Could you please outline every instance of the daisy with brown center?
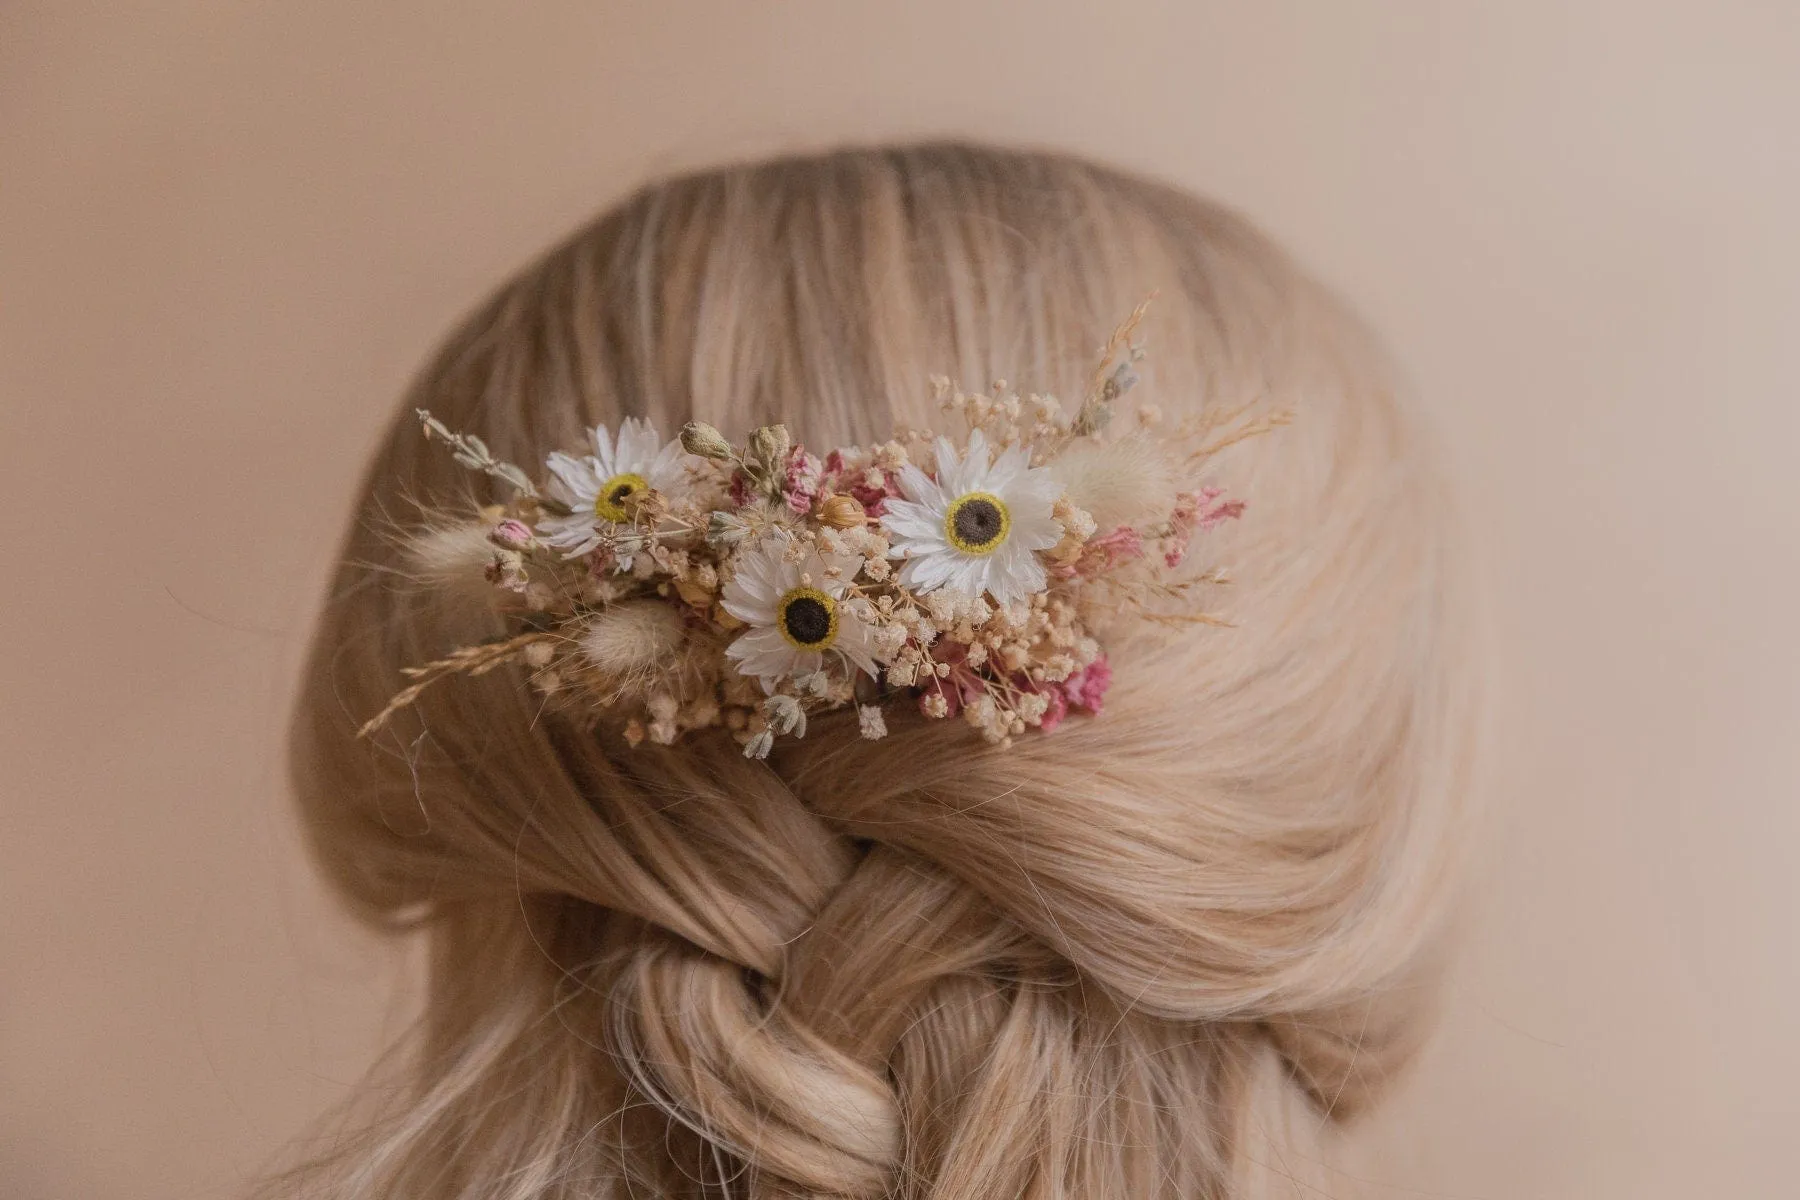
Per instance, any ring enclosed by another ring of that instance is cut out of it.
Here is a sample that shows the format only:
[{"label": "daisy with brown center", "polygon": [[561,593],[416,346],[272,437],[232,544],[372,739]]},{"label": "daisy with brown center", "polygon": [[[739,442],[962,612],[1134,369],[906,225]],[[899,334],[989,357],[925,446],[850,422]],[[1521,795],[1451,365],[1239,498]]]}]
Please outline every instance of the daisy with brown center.
[{"label": "daisy with brown center", "polygon": [[783,679],[809,675],[822,670],[833,656],[873,676],[878,672],[878,647],[870,628],[844,599],[862,563],[856,555],[824,553],[810,546],[801,553],[789,535],[777,532],[735,557],[733,577],[722,593],[723,608],[751,628],[732,642],[725,652],[741,674],[758,678],[770,694]]},{"label": "daisy with brown center", "polygon": [[1048,577],[1037,553],[1055,547],[1064,533],[1053,512],[1062,488],[1048,469],[1030,467],[1028,450],[1014,445],[992,459],[983,432],[975,430],[961,456],[947,439],[938,438],[936,479],[909,463],[899,474],[899,487],[905,499],[888,499],[881,521],[891,538],[890,556],[903,560],[899,583],[921,594],[944,588],[971,596],[987,594],[1003,605],[1043,590]]},{"label": "daisy with brown center", "polygon": [[[572,559],[594,551],[621,526],[629,526],[643,495],[652,490],[672,495],[683,481],[684,452],[679,441],[664,443],[650,423],[629,417],[620,424],[616,442],[604,426],[590,431],[595,454],[578,457],[555,451],[546,460],[551,476],[546,488],[548,495],[571,509],[570,515],[545,517],[537,526],[538,535]],[[633,556],[629,553],[616,554],[617,570],[630,570]]]}]

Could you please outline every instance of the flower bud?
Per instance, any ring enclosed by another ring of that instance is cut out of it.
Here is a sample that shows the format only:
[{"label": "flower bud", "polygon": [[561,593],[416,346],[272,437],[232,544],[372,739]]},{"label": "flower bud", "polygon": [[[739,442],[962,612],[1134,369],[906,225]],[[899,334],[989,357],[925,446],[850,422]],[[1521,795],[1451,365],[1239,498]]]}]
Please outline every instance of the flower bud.
[{"label": "flower bud", "polygon": [[859,527],[867,523],[867,514],[861,503],[851,496],[838,494],[826,498],[818,505],[817,518],[820,523],[830,528],[841,530]]},{"label": "flower bud", "polygon": [[716,427],[704,422],[689,422],[682,429],[680,439],[683,449],[690,454],[704,458],[718,460],[730,460],[734,455],[733,448]]},{"label": "flower bud", "polygon": [[798,700],[791,696],[779,694],[766,698],[762,710],[770,728],[777,736],[792,733],[797,737],[804,737],[807,723],[805,712]]},{"label": "flower bud", "polygon": [[510,518],[499,521],[489,533],[489,539],[497,545],[510,549],[523,549],[531,545],[534,536],[531,527],[519,520]]},{"label": "flower bud", "polygon": [[751,434],[750,445],[753,456],[766,473],[779,472],[782,468],[791,445],[791,438],[784,424],[760,427]]}]

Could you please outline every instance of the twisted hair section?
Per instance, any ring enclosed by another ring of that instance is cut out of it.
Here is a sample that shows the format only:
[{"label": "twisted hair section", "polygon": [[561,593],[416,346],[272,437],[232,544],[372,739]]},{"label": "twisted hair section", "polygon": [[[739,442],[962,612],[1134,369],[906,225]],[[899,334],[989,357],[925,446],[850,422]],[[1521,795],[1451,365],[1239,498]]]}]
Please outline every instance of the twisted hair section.
[{"label": "twisted hair section", "polygon": [[[293,774],[316,856],[340,893],[373,925],[422,932],[432,947],[424,1018],[390,1073],[268,1188],[270,1195],[518,1200],[624,1197],[1130,1200],[1318,1194],[1332,1124],[1371,1102],[1416,1049],[1430,997],[1465,779],[1467,689],[1458,562],[1431,460],[1370,337],[1335,300],[1238,218],[1170,189],[1062,157],[932,145],[857,151],[717,171],[648,187],[527,268],[466,321],[423,373],[372,464],[294,718]],[[1174,415],[1251,404],[1293,412],[1292,427],[1222,453],[1217,468],[1252,505],[1245,519],[1208,535],[1234,578],[1217,596],[1232,628],[1131,625],[1104,631],[1116,681],[1104,712],[998,751],[953,723],[896,720],[879,743],[830,717],[766,762],[746,761],[726,738],[633,749],[546,711],[510,667],[434,690],[370,744],[351,733],[405,682],[399,668],[501,630],[492,612],[395,567],[395,531],[494,496],[416,435],[409,413],[422,406],[516,462],[579,443],[584,426],[645,416],[666,432],[693,418],[735,431],[779,419],[814,446],[869,440],[933,421],[929,374],[1075,395],[1107,330],[1152,291],[1143,394]]]}]

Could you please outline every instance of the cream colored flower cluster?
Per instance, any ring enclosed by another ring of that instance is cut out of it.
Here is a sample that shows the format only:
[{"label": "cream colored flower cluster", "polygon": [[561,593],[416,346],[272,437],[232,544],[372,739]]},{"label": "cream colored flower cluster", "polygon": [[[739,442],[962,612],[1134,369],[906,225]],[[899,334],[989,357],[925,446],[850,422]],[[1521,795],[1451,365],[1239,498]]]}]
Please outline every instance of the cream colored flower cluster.
[{"label": "cream colored flower cluster", "polygon": [[1165,621],[1213,621],[1198,608],[1199,587],[1224,581],[1220,573],[1183,570],[1192,538],[1243,510],[1194,478],[1216,450],[1282,421],[1218,413],[1171,430],[1146,406],[1128,423],[1113,420],[1141,353],[1129,340],[1139,312],[1115,336],[1076,415],[1068,417],[1053,398],[1013,393],[1003,382],[977,395],[934,381],[941,410],[966,430],[957,438],[902,431],[892,442],[813,455],[779,424],[754,430],[740,446],[707,424],[689,423],[673,441],[638,419],[591,431],[587,453],[551,453],[542,482],[421,412],[427,436],[446,442],[459,462],[508,483],[516,497],[448,536],[440,528],[414,545],[436,581],[460,568],[483,577],[513,633],[408,671],[414,682],[363,728],[371,733],[444,674],[478,674],[515,661],[551,702],[618,729],[629,743],[670,743],[689,732],[723,727],[759,759],[783,736],[804,737],[811,715],[855,707],[861,736],[880,739],[899,706],[939,719],[961,718],[995,744],[1102,709],[1112,670],[1093,628],[1122,615]]}]

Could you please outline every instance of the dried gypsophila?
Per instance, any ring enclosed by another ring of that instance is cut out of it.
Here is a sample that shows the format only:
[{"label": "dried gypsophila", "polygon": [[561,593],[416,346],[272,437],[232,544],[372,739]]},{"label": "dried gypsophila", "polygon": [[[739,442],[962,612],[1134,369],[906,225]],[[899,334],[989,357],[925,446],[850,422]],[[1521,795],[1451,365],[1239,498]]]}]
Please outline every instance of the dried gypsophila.
[{"label": "dried gypsophila", "polygon": [[902,428],[889,441],[813,455],[780,424],[757,428],[739,445],[708,423],[691,422],[671,441],[641,420],[591,431],[588,453],[551,453],[542,484],[421,411],[426,434],[451,446],[456,461],[513,487],[514,504],[485,514],[487,579],[503,596],[494,607],[519,632],[492,644],[464,648],[407,673],[415,679],[360,731],[372,734],[440,678],[519,664],[547,705],[617,731],[629,745],[673,743],[688,733],[722,728],[754,759],[768,756],[782,737],[805,737],[811,715],[853,708],[861,737],[882,739],[897,704],[937,720],[959,717],[995,745],[1102,708],[1113,671],[1095,632],[1122,619],[1221,624],[1198,600],[1224,573],[1181,571],[1196,537],[1242,515],[1243,505],[1196,478],[1207,461],[1225,447],[1285,423],[1286,415],[1212,410],[1171,429],[1158,410],[1142,405],[1128,432],[1111,435],[1145,352],[1135,335],[1148,301],[1112,333],[1072,418],[1054,397],[1013,391],[1004,380],[973,393],[941,377],[931,383],[941,411],[964,426],[959,438]]}]

